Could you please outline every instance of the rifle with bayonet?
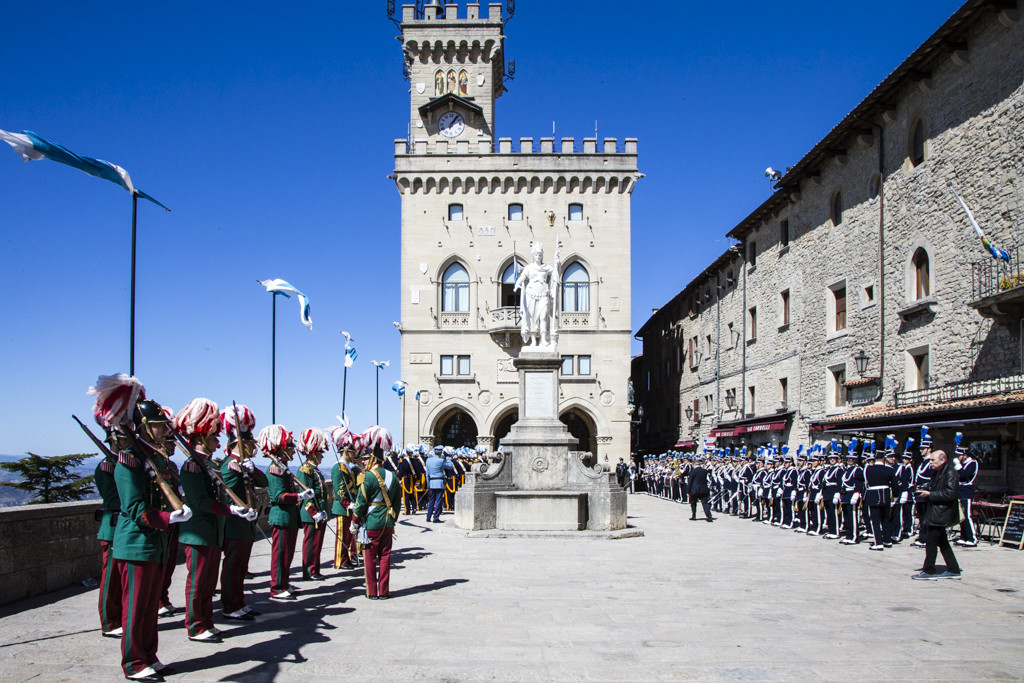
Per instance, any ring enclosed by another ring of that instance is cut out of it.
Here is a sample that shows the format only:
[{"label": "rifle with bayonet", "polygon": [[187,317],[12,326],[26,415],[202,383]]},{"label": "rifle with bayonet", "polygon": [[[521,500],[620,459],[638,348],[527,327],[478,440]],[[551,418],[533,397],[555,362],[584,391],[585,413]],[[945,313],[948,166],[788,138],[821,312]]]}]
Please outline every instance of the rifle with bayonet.
[{"label": "rifle with bayonet", "polygon": [[224,491],[236,506],[248,509],[252,509],[251,505],[241,499],[224,481],[221,473],[214,468],[207,459],[197,452],[181,434],[174,432],[175,437],[186,451],[191,459],[202,468],[211,479],[221,486]]}]

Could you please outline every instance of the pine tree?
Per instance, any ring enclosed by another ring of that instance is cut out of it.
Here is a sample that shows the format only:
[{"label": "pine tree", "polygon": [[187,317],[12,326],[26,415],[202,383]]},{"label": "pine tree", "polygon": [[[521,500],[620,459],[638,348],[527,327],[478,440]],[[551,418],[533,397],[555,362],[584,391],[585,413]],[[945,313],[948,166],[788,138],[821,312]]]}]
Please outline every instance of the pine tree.
[{"label": "pine tree", "polygon": [[0,463],[0,469],[18,473],[23,479],[19,482],[0,482],[0,485],[34,493],[36,497],[27,504],[39,504],[78,501],[95,492],[93,485],[94,476],[78,477],[76,470],[85,459],[95,454],[76,454],[48,457],[44,457],[28,452],[26,457],[14,462]]}]

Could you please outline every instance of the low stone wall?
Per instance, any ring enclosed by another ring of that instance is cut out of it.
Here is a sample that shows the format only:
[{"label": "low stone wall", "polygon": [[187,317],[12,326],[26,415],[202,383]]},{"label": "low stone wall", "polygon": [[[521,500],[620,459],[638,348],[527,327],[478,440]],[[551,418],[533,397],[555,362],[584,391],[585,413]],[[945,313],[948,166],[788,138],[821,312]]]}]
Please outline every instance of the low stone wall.
[{"label": "low stone wall", "polygon": [[101,506],[101,500],[0,508],[0,605],[66,587],[91,577],[99,577],[101,559],[97,535],[98,525],[94,515]]}]

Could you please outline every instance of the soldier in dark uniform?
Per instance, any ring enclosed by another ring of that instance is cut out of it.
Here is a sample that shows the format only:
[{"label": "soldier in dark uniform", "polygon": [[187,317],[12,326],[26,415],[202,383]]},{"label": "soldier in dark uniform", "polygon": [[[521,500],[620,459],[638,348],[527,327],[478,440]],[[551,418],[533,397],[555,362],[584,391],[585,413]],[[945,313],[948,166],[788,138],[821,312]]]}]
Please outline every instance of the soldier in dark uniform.
[{"label": "soldier in dark uniform", "polygon": [[313,496],[300,509],[300,521],[303,528],[302,563],[302,574],[304,579],[317,581],[324,580],[320,570],[320,556],[329,518],[327,500],[327,488],[324,476],[319,469],[323,454],[327,447],[327,436],[322,430],[315,428],[308,428],[301,433],[296,449],[306,457],[305,462],[299,467],[297,478],[304,487],[313,492]]},{"label": "soldier in dark uniform", "polygon": [[963,435],[960,431],[955,434],[955,450],[953,465],[959,475],[959,485],[958,492],[960,504],[963,512],[963,520],[960,525],[960,537],[954,544],[965,547],[976,547],[978,543],[976,530],[972,515],[972,508],[975,490],[975,482],[978,477],[979,464],[961,444]]},{"label": "soldier in dark uniform", "polygon": [[809,457],[811,466],[807,497],[807,535],[814,536],[821,534],[823,517],[821,513],[824,499],[824,477],[825,471],[822,465],[819,446],[815,445]]},{"label": "soldier in dark uniform", "polygon": [[[929,490],[931,479],[933,474],[930,461],[930,455],[932,443],[928,426],[922,426],[919,450],[922,460],[916,471],[914,484],[915,492]],[[915,504],[915,512],[919,521],[918,528],[918,537],[911,545],[915,547],[926,548],[927,526],[920,521],[924,519],[929,502],[927,496],[917,497]]]},{"label": "soldier in dark uniform", "polygon": [[127,440],[120,431],[121,427],[107,424],[105,418],[98,412],[95,419],[106,431],[106,441],[110,448],[110,454],[105,456],[95,469],[94,480],[103,503],[100,525],[97,535],[101,548],[101,570],[99,584],[99,611],[102,633],[105,637],[120,638],[122,634],[121,604],[122,600],[120,580],[116,570],[116,561],[113,557],[113,544],[117,519],[121,509],[114,476],[119,453],[127,447]]},{"label": "soldier in dark uniform", "polygon": [[[910,449],[914,439],[909,439],[901,458],[901,462],[896,470],[896,474],[898,486],[898,498],[895,503],[893,513],[894,520],[892,542],[897,543],[912,536],[913,529],[914,486],[915,472],[912,462],[913,454]],[[895,436],[891,435],[893,443],[893,451],[895,448]]]},{"label": "soldier in dark uniform", "polygon": [[832,540],[839,538],[838,511],[841,502],[843,469],[839,462],[840,453],[838,449],[837,442],[833,439],[828,457],[828,462],[822,478],[823,486],[823,501],[826,531],[824,538]]},{"label": "soldier in dark uniform", "polygon": [[839,541],[843,544],[855,544],[859,542],[860,503],[864,490],[864,472],[859,463],[859,456],[857,449],[858,439],[851,439],[847,452],[847,464],[843,471],[841,500],[843,515],[842,533],[844,537]]},{"label": "soldier in dark uniform", "polygon": [[864,501],[868,511],[874,542],[870,547],[871,550],[880,551],[892,546],[891,539],[886,533],[886,527],[894,494],[898,487],[895,470],[884,462],[884,451],[875,451],[873,441],[868,448],[872,462],[864,468],[865,488]]}]

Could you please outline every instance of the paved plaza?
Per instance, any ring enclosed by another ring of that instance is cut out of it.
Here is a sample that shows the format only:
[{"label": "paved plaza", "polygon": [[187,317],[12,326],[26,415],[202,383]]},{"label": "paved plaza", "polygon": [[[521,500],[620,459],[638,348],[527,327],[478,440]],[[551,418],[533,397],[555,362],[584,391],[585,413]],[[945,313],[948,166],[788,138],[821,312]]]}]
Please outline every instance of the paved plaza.
[{"label": "paved plaza", "polygon": [[[282,603],[268,601],[269,544],[262,540],[254,549],[251,605],[264,612],[256,623],[218,623],[231,635],[221,646],[188,642],[179,617],[161,622],[160,657],[181,672],[169,681],[506,680],[1020,680],[1024,675],[1024,553],[985,545],[957,552],[965,573],[962,581],[911,581],[924,552],[905,545],[880,553],[728,517],[712,523],[688,521],[689,508],[643,495],[630,496],[630,523],[645,530],[644,537],[615,540],[467,538],[448,521],[444,526],[424,524],[424,515],[402,518],[396,539],[391,601],[367,601],[359,574],[329,570],[327,582],[298,584],[304,589],[298,602]],[[0,608],[0,681],[121,681],[118,641],[101,638],[97,629],[96,591],[82,588],[63,591]],[[185,571],[179,564],[171,596],[181,608]]]}]

